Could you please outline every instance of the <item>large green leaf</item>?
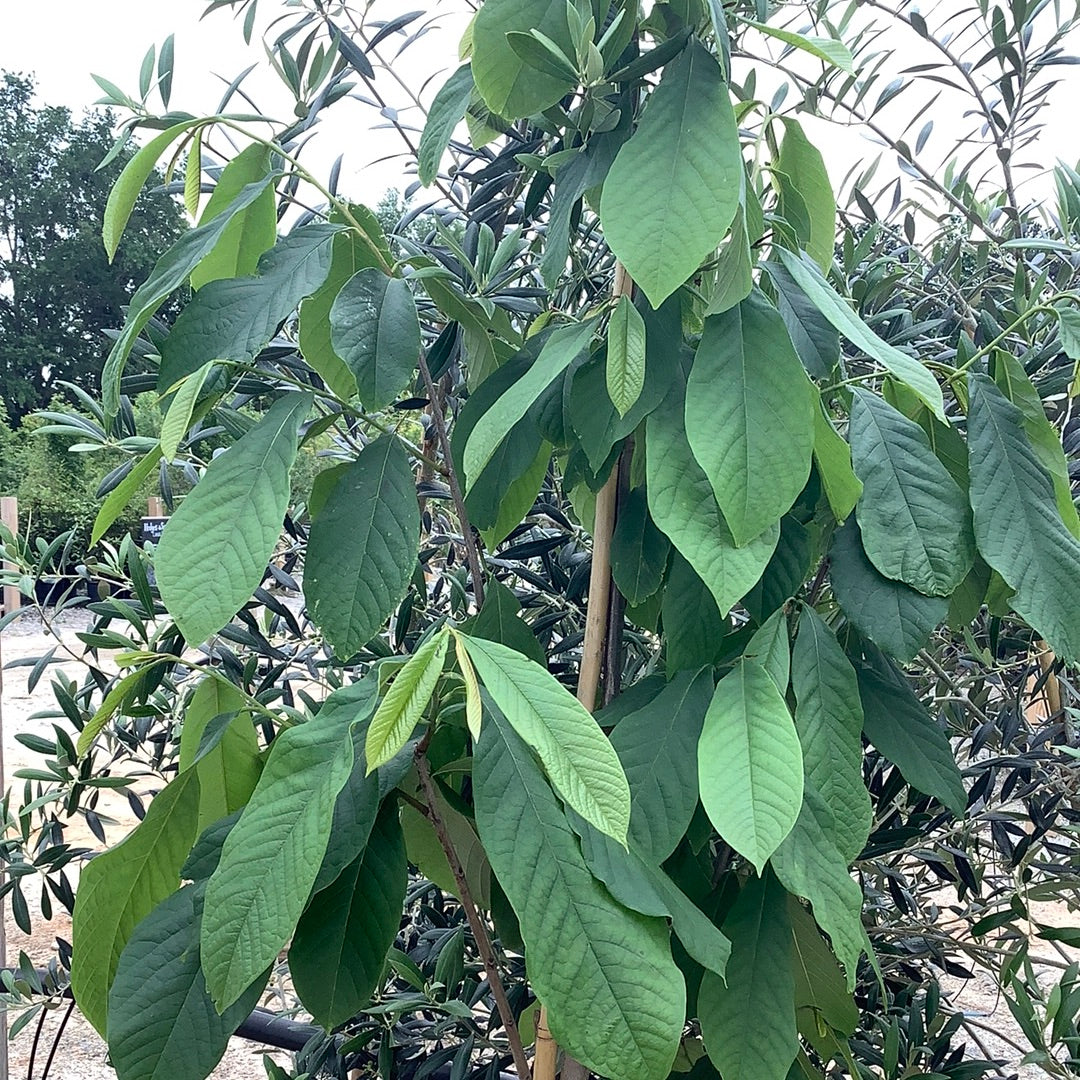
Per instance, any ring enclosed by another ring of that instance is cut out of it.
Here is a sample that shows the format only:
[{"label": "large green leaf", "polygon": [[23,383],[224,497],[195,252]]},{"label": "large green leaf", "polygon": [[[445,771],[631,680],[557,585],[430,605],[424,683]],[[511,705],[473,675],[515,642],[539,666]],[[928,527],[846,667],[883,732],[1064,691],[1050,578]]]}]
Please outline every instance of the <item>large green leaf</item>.
[{"label": "large green leaf", "polygon": [[528,625],[521,617],[522,607],[513,591],[493,578],[486,587],[484,604],[476,616],[462,625],[461,629],[471,635],[502,644],[518,652],[542,665],[546,665],[546,653]]},{"label": "large green leaf", "polygon": [[368,411],[377,411],[389,405],[408,384],[418,361],[421,343],[416,304],[407,280],[389,277],[378,268],[366,267],[359,270],[342,286],[332,304],[329,313],[332,347],[355,378],[359,396]]},{"label": "large green leaf", "polygon": [[473,484],[488,464],[506,435],[525,414],[548,386],[588,347],[592,334],[592,322],[558,328],[547,338],[537,358],[519,378],[504,391],[476,421],[465,444],[462,456],[464,470],[469,486]]},{"label": "large green leaf", "polygon": [[620,506],[611,544],[611,559],[612,575],[616,585],[629,604],[637,605],[656,593],[662,582],[670,549],[670,541],[656,526],[649,515],[646,490],[642,487],[631,490]]},{"label": "large green leaf", "polygon": [[212,361],[224,359],[246,364],[254,359],[303,298],[314,292],[324,282],[330,266],[332,240],[341,227],[325,223],[316,223],[294,230],[260,258],[255,276],[216,280],[205,285],[184,308],[164,343],[158,379],[158,392],[165,392],[179,380]]},{"label": "large green leaf", "polygon": [[366,771],[370,772],[389,761],[402,749],[428,705],[442,672],[450,633],[444,628],[431,636],[410,658],[397,675],[376,711],[368,730],[365,745]]},{"label": "large green leaf", "polygon": [[365,447],[339,478],[311,526],[303,586],[311,616],[340,657],[350,657],[375,636],[407,590],[416,564],[420,524],[414,477],[404,450],[394,436],[386,434]]},{"label": "large green leaf", "polygon": [[73,994],[84,1016],[104,1036],[106,1032],[108,995],[122,951],[138,923],[179,886],[181,868],[197,836],[199,785],[195,771],[180,774],[151,801],[144,818],[119,845],[89,861],[82,870],[72,924],[73,957],[71,973]]},{"label": "large green leaf", "polygon": [[678,1046],[685,1015],[685,985],[670,956],[667,926],[659,919],[644,917],[617,904],[590,872],[562,810],[539,769],[531,751],[503,717],[495,714],[484,726],[476,751],[473,774],[477,825],[494,870],[519,919],[526,946],[526,964],[531,984],[547,1009],[552,1034],[568,1052],[598,1074],[634,1080],[655,1080],[668,1074]]},{"label": "large green leaf", "polygon": [[737,545],[743,547],[776,523],[794,502],[809,477],[814,438],[814,394],[778,311],[756,291],[738,306],[708,319],[686,385],[686,433],[695,457],[709,479],[721,511]]},{"label": "large green leaf", "polygon": [[218,743],[195,764],[200,785],[199,831],[244,806],[256,786],[261,770],[258,742],[251,716],[245,710],[246,695],[221,679],[209,676],[197,686],[186,707],[180,742],[179,766],[181,771],[190,767],[199,749],[203,735],[212,720],[226,714],[235,714]]},{"label": "large green leaf", "polygon": [[694,569],[676,550],[671,557],[670,569],[661,596],[661,614],[665,643],[666,669],[669,675],[682,671],[696,671],[704,665],[712,666],[723,649],[723,639],[731,630],[730,620],[720,614],[715,598]]},{"label": "large green leaf", "polygon": [[666,66],[658,88],[653,91],[635,132],[620,150],[604,184],[599,211],[606,241],[655,308],[680,287],[723,238],[734,218],[740,200],[742,161],[736,123],[727,87],[715,57],[699,42],[693,38],[680,55]]},{"label": "large green leaf", "polygon": [[864,931],[861,921],[862,890],[849,874],[847,861],[837,847],[838,834],[833,813],[813,785],[807,785],[804,792],[804,801],[795,825],[773,855],[771,863],[780,881],[789,892],[810,901],[817,922],[829,936],[834,950],[847,972],[849,989],[854,989],[857,964],[863,949]]},{"label": "large green leaf", "polygon": [[504,645],[474,637],[461,636],[467,651],[492,699],[521,738],[536,751],[553,786],[570,806],[591,824],[620,843],[626,842],[630,815],[630,794],[627,780],[614,748],[586,709],[544,668]]},{"label": "large green leaf", "polygon": [[236,1003],[219,1016],[207,992],[200,963],[199,936],[203,907],[204,885],[186,886],[167,898],[139,923],[123,951],[109,997],[107,1033],[110,1060],[119,1080],[202,1080],[212,1072],[226,1051],[230,1037],[257,1004],[266,983],[266,974],[256,979]]},{"label": "large green leaf", "polygon": [[182,502],[165,527],[155,554],[155,570],[163,602],[189,643],[198,645],[230,620],[258,587],[280,534],[290,492],[289,473],[297,451],[299,429],[312,402],[307,394],[288,394],[276,401],[260,422],[210,464],[201,480]]},{"label": "large green leaf", "polygon": [[450,76],[437,93],[428,111],[427,119],[419,142],[417,154],[419,180],[427,187],[436,179],[441,158],[451,140],[455,129],[463,121],[474,86],[474,81],[470,64],[464,64]]},{"label": "large green leaf", "polygon": [[[493,522],[489,527],[478,529],[487,549],[493,551],[517,528],[532,509],[547,477],[553,448],[550,443],[542,442],[532,463],[518,476],[513,479],[503,493]],[[473,486],[470,493],[477,494],[477,487]]]},{"label": "large green leaf", "polygon": [[859,630],[890,654],[903,662],[909,662],[925,644],[934,628],[944,620],[948,610],[948,601],[943,598],[925,596],[902,583],[883,577],[872,564],[864,551],[856,522],[852,518],[834,533],[830,551],[830,577],[834,594],[845,614]]},{"label": "large green leaf", "polygon": [[836,234],[836,201],[821,151],[808,140],[800,123],[790,117],[783,117],[784,137],[779,151],[778,169],[797,185],[799,195],[805,204],[809,221],[809,237],[805,249],[826,274],[832,263]]},{"label": "large green leaf", "polygon": [[386,955],[398,932],[408,879],[405,846],[395,801],[389,798],[378,815],[364,852],[347,867],[332,885],[314,895],[299,921],[289,951],[289,969],[303,1006],[328,1030],[355,1015],[368,1003],[381,978]]},{"label": "large green leaf", "polygon": [[965,496],[932,449],[924,429],[873,393],[856,387],[854,391],[849,433],[855,470],[864,488],[856,509],[864,550],[877,569],[886,577],[903,582],[927,595],[949,596],[969,572],[975,558]]},{"label": "large green leaf", "polygon": [[815,411],[815,427],[814,460],[830,507],[837,521],[843,523],[854,509],[862,492],[862,484],[853,471],[850,446],[835,429],[819,403]]},{"label": "large green leaf", "polygon": [[712,675],[707,668],[696,673],[680,672],[646,706],[623,717],[609,737],[626,774],[631,796],[629,838],[649,861],[659,865],[672,853],[689,825],[698,801],[698,781],[695,752],[713,690]]},{"label": "large green leaf", "polygon": [[511,120],[536,114],[554,104],[574,87],[569,78],[557,78],[526,63],[511,46],[507,34],[538,30],[551,40],[568,56],[573,57],[576,51],[567,23],[565,0],[484,0],[472,26],[473,54],[472,70],[476,86],[486,104],[494,114]]},{"label": "large green leaf", "polygon": [[609,322],[607,332],[606,378],[608,395],[621,417],[625,416],[640,397],[645,380],[646,362],[646,333],[644,321],[627,294],[620,296]]},{"label": "large green leaf", "polygon": [[[197,290],[209,282],[217,279],[248,276],[254,273],[261,255],[273,246],[277,238],[277,205],[273,186],[265,185],[255,201],[231,217],[213,248],[190,273],[191,287]],[[270,147],[260,143],[252,143],[227,164],[220,176],[199,220],[199,226],[207,224],[227,207],[246,185],[265,180],[271,174]]]},{"label": "large green leaf", "polygon": [[1053,485],[1024,432],[1022,414],[985,375],[971,374],[968,381],[970,403],[968,434],[970,453],[970,493],[977,545],[983,558],[1016,591],[1011,601],[1013,609],[1030,622],[1059,655],[1070,660],[1080,659],[1080,543],[1065,527],[1058,512]]},{"label": "large green leaf", "polygon": [[764,668],[782,695],[786,695],[790,676],[791,653],[789,629],[786,612],[781,608],[774,611],[754,632],[744,649],[742,655],[746,660],[752,660]]},{"label": "large green leaf", "polygon": [[799,1048],[795,1015],[791,925],[787,910],[787,896],[771,873],[763,878],[754,878],[743,887],[722,927],[732,944],[732,952],[727,968],[727,986],[712,973],[706,973],[699,992],[698,1005],[702,1034],[709,1057],[727,1080],[784,1080]]},{"label": "large green leaf", "polygon": [[782,264],[768,260],[762,264],[775,286],[777,305],[798,355],[807,371],[815,378],[826,379],[830,377],[840,358],[839,332],[820,312]]},{"label": "large green leaf", "polygon": [[790,512],[781,520],[778,544],[759,582],[743,599],[743,604],[756,622],[761,623],[798,593],[807,580],[814,554],[811,532]]},{"label": "large green leaf", "polygon": [[868,739],[881,753],[898,767],[909,784],[921,791],[936,798],[958,816],[963,816],[967,801],[967,795],[948,738],[910,689],[901,673],[893,670],[888,677],[870,668],[861,667],[856,670],[864,717],[864,730]]},{"label": "large green leaf", "polygon": [[354,751],[349,721],[336,712],[328,718],[317,718],[278,734],[254,795],[224,842],[219,865],[208,882],[201,940],[203,966],[209,990],[219,1010],[232,1005],[260,972],[273,963],[294,930],[316,880],[328,843],[335,803],[353,768]]},{"label": "large green leaf", "polygon": [[720,509],[708,478],[694,457],[687,436],[684,417],[684,387],[678,378],[661,406],[649,416],[646,427],[646,459],[649,508],[654,521],[697,572],[714,596],[723,617],[757,582],[774,551],[779,537],[778,521],[744,547],[736,547]]},{"label": "large green leaf", "polygon": [[698,766],[701,801],[709,817],[726,842],[756,866],[759,872],[795,823],[803,800],[803,761],[798,735],[781,692],[762,666],[740,658],[732,671],[719,682],[708,710],[698,748]]},{"label": "large green leaf", "polygon": [[804,293],[832,325],[857,348],[881,364],[900,381],[912,389],[941,420],[945,421],[942,392],[931,372],[918,361],[878,337],[850,306],[833,289],[811,260],[777,247],[775,254]]},{"label": "large green leaf", "polygon": [[872,807],[862,776],[863,749],[862,744],[863,713],[855,672],[831,630],[811,607],[805,607],[799,617],[799,627],[792,655],[792,685],[797,702],[795,720],[803,753],[804,771],[807,781],[818,791],[833,814],[836,844],[846,865],[858,856],[866,842],[872,822]]},{"label": "large green leaf", "polygon": [[139,335],[160,305],[177,289],[182,286],[190,273],[217,244],[233,216],[246,209],[260,197],[270,184],[270,177],[244,186],[234,199],[214,218],[185,234],[158,260],[151,274],[131,298],[123,328],[115,340],[103,367],[102,376],[103,409],[108,417],[115,416],[119,409],[121,377],[128,357]]}]

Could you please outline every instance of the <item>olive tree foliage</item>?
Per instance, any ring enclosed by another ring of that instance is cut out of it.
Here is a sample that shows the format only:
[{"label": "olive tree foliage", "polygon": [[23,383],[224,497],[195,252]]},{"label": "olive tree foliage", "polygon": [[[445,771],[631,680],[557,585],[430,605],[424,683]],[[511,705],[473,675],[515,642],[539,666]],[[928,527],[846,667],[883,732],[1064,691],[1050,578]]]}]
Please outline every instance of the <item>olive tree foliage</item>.
[{"label": "olive tree foliage", "polygon": [[[156,443],[114,475],[94,532],[99,536],[146,477],[180,457],[200,474],[151,553],[125,544],[108,565],[133,595],[99,604],[87,645],[118,649],[119,677],[61,688],[77,737],[57,742],[54,771],[72,796],[146,741],[165,784],[124,841],[84,866],[74,907],[72,989],[123,1077],[206,1077],[286,953],[291,985],[345,1066],[365,1061],[389,1071],[408,1006],[464,1024],[462,1065],[549,1077],[550,1040],[598,1076],[648,1080],[682,1072],[757,1080],[840,1071],[891,1078],[912,1069],[966,1077],[988,1070],[951,1043],[968,1018],[918,987],[924,959],[955,972],[958,949],[999,975],[1037,1062],[1063,1076],[1077,1054],[1075,970],[1064,965],[1055,1003],[1037,1001],[1030,952],[985,939],[1026,919],[1029,893],[1060,885],[1072,840],[1057,816],[1071,733],[1063,722],[1022,746],[1003,705],[1034,665],[1059,696],[1080,650],[1080,532],[1064,453],[1038,375],[1078,357],[1069,218],[1046,223],[1037,243],[1012,179],[991,199],[965,162],[941,174],[896,134],[905,174],[942,198],[931,240],[918,249],[902,195],[879,198],[864,170],[837,250],[837,198],[800,110],[756,96],[756,73],[786,71],[807,113],[854,109],[863,125],[905,88],[876,83],[875,31],[815,10],[816,28],[713,2],[484,0],[417,136],[380,96],[381,56],[425,31],[423,13],[370,24],[349,6],[301,5],[271,44],[273,63],[296,97],[296,121],[276,129],[227,111],[237,82],[214,117],[133,115],[158,129],[120,175],[104,217],[110,253],[154,164],[186,153],[185,196],[196,226],[164,254],[136,294],[101,374],[105,429],[145,379],[127,374],[133,353],[152,359],[166,416]],[[305,168],[301,146],[328,103],[353,91],[399,127],[433,202],[431,226],[387,237],[375,214]],[[475,952],[475,992],[456,1016],[397,947],[410,863],[458,897]],[[1041,9],[971,10],[993,45],[980,65],[1005,85]],[[304,445],[330,434],[335,458],[302,506],[290,506],[289,470]],[[958,942],[934,924],[921,865],[955,885],[953,909],[980,944]],[[1031,121],[1003,92],[987,123],[1013,125],[992,148],[1003,167]],[[171,326],[153,322],[162,301],[187,280],[195,293]],[[189,453],[208,427],[235,440],[208,463]],[[1036,826],[1026,833],[999,812],[1008,798],[1022,799]],[[303,589],[303,615],[281,604],[270,584]],[[386,993],[388,969],[415,989],[407,1003]],[[906,28],[929,40],[940,32],[909,14]],[[204,199],[205,161],[225,162]],[[244,13],[249,34],[255,3],[215,1]],[[989,832],[1001,863],[977,855]],[[983,293],[960,270],[973,257]],[[1076,175],[1060,169],[1065,207]]]}]

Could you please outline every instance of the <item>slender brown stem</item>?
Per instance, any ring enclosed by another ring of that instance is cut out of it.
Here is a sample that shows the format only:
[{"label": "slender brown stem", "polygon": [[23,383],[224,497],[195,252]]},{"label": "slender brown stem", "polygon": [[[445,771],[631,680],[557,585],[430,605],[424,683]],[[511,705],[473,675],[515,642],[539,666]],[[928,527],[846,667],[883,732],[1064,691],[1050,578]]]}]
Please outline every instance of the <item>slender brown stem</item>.
[{"label": "slender brown stem", "polygon": [[525,1054],[520,1034],[501,979],[490,936],[471,895],[463,867],[438,808],[438,800],[426,755],[418,749],[415,759],[419,780],[427,806],[427,814],[446,857],[455,880],[459,896],[481,957],[495,1003],[505,1030],[519,1080],[531,1080],[531,1070]]},{"label": "slender brown stem", "polygon": [[471,576],[473,580],[473,591],[477,609],[483,606],[484,590],[481,559],[475,535],[470,524],[463,496],[453,462],[449,437],[447,431],[442,405],[425,358],[422,352],[419,358],[419,367],[431,405],[431,417],[435,427],[438,440],[445,462],[447,479],[461,529]]}]

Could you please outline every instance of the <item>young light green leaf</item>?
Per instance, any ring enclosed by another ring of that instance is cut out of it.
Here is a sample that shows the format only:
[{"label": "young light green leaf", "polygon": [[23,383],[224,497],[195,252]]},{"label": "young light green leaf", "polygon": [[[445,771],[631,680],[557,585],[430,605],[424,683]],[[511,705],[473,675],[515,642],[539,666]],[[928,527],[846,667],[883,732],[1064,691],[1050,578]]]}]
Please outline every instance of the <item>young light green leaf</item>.
[{"label": "young light green leaf", "polygon": [[680,287],[721,240],[733,221],[740,200],[743,172],[739,140],[728,89],[714,56],[694,38],[666,68],[633,135],[621,148],[604,183],[599,210],[606,240],[655,308]]},{"label": "young light green leaf", "polygon": [[931,372],[917,360],[882,340],[836,292],[821,274],[816,265],[804,257],[777,247],[775,254],[798,285],[830,323],[855,346],[882,365],[926,403],[938,418],[945,422],[942,392]]},{"label": "young light green leaf", "polygon": [[798,192],[806,208],[810,232],[806,248],[808,253],[826,274],[832,263],[836,234],[836,201],[821,151],[807,139],[801,124],[791,117],[784,117],[784,136],[779,153],[778,168],[798,185]]},{"label": "young light green leaf", "polygon": [[96,515],[91,533],[90,544],[94,547],[140,490],[144,482],[159,465],[162,455],[160,447],[154,447],[145,456],[138,460],[120,483],[108,493]]},{"label": "young light green leaf", "polygon": [[709,479],[721,511],[737,546],[743,547],[775,525],[794,502],[809,476],[814,438],[813,390],[777,310],[759,293],[753,293],[740,306],[708,319],[686,385],[686,433],[695,457]]},{"label": "young light green leaf", "polygon": [[187,431],[198,396],[207,377],[213,366],[212,362],[208,362],[186,377],[174,395],[161,427],[161,455],[171,462],[178,453],[179,445]]},{"label": "young light green leaf", "polygon": [[685,388],[677,378],[663,404],[649,416],[646,425],[646,461],[649,508],[654,521],[707,585],[723,617],[759,580],[776,547],[780,531],[778,521],[744,547],[737,548],[718,505],[710,481],[692,453],[687,437],[684,415]]},{"label": "young light green leaf", "polygon": [[201,188],[202,158],[202,128],[195,128],[189,150],[185,169],[184,192],[185,207],[189,215],[194,219],[197,214]]},{"label": "young light green leaf", "polygon": [[733,670],[719,682],[706,715],[698,749],[698,766],[701,801],[710,819],[725,841],[763,872],[764,865],[794,825],[803,800],[803,760],[798,735],[783,697],[764,667],[740,658]]},{"label": "young light green leaf", "polygon": [[864,487],[856,512],[865,553],[883,576],[901,581],[927,595],[950,596],[973,565],[974,553],[965,496],[932,449],[923,428],[870,391],[854,388],[849,434],[855,470]]},{"label": "young light green leaf", "polygon": [[600,1075],[642,1080],[668,1075],[681,1036],[685,1015],[685,985],[671,958],[668,929],[662,920],[644,917],[616,903],[587,867],[576,839],[532,752],[503,716],[494,711],[477,744],[473,775],[477,825],[495,873],[520,921],[530,982],[547,1007],[552,1034],[575,1058]]},{"label": "young light green leaf", "polygon": [[819,400],[814,415],[815,428],[814,457],[830,507],[837,521],[842,524],[854,509],[862,492],[862,483],[855,474],[852,466],[850,445],[838,433],[824,412]]},{"label": "young light green leaf", "polygon": [[428,187],[436,178],[441,158],[452,138],[455,129],[463,121],[474,86],[471,65],[465,64],[454,72],[439,90],[432,102],[420,140],[417,155],[419,180]]},{"label": "young light green leaf", "polygon": [[281,530],[289,495],[289,472],[297,450],[299,428],[311,406],[308,394],[289,394],[275,402],[263,419],[235,444],[212,461],[201,480],[167,523],[155,555],[155,569],[163,602],[190,644],[199,644],[226,624],[250,597],[261,580]]},{"label": "young light green leaf", "polygon": [[1024,433],[1022,412],[1006,398],[988,377],[971,372],[968,381],[970,401],[968,436],[970,455],[970,494],[977,546],[984,559],[1016,591],[1010,604],[1048,641],[1057,654],[1070,660],[1080,659],[1080,542],[1066,529],[1057,510],[1053,486]]},{"label": "young light green leaf", "polygon": [[625,416],[640,397],[645,380],[646,361],[644,321],[628,295],[620,296],[607,328],[606,378],[608,394],[620,416]]},{"label": "young light green leaf", "polygon": [[197,835],[199,787],[195,772],[177,775],[150,803],[145,817],[121,843],[87,863],[82,871],[72,925],[73,957],[71,972],[73,994],[85,1018],[104,1036],[106,1032],[108,995],[123,949],[139,922],[180,885],[179,872]]},{"label": "young light green leaf", "polygon": [[370,773],[393,758],[405,745],[428,705],[442,672],[449,640],[449,631],[444,628],[433,635],[411,657],[397,675],[375,713],[367,733],[365,748],[366,772]]},{"label": "young light green leaf", "polygon": [[127,163],[111,189],[103,215],[102,237],[109,261],[112,261],[138,196],[161,156],[174,142],[193,128],[200,126],[206,121],[192,118],[173,125],[160,133],[137,152]]},{"label": "young light green leaf", "polygon": [[565,84],[572,85],[578,81],[578,73],[572,62],[559,46],[536,29],[529,32],[511,31],[507,33],[506,38],[515,54],[529,66]]},{"label": "young light green leaf", "polygon": [[224,842],[220,862],[208,882],[200,943],[207,986],[220,1012],[236,1002],[255,978],[274,962],[293,932],[310,895],[327,847],[336,799],[352,771],[354,750],[349,721],[336,712],[280,732],[272,745],[270,755],[252,797]]},{"label": "young light green leaf", "polygon": [[417,309],[410,287],[404,279],[389,277],[379,269],[369,267],[360,270],[342,286],[331,306],[329,316],[333,349],[354,376],[361,401],[369,411],[378,411],[391,403],[408,383],[419,357],[421,343]]},{"label": "young light green leaf", "polygon": [[850,75],[855,75],[853,58],[849,49],[841,42],[831,38],[809,37],[782,27],[770,26],[764,23],[746,19],[739,20],[768,37],[772,37],[838,68]]},{"label": "young light green leaf", "polygon": [[107,1032],[110,1060],[119,1080],[202,1080],[216,1068],[228,1046],[229,1038],[257,1004],[266,984],[266,974],[256,979],[236,1003],[219,1016],[207,992],[200,963],[199,936],[202,916],[204,886],[186,886],[166,899],[139,923],[121,955],[109,999]]},{"label": "young light green leaf", "polygon": [[463,465],[467,481],[471,486],[491,459],[506,434],[524,415],[541,394],[588,346],[592,335],[593,323],[587,322],[559,328],[550,335],[535,361],[521,377],[506,389],[474,425],[464,448]]},{"label": "young light green leaf", "polygon": [[792,936],[786,894],[772,874],[749,880],[740,892],[722,927],[733,946],[727,969],[727,986],[715,975],[706,972],[697,1000],[703,1040],[710,1059],[727,1080],[784,1080],[799,1048],[794,1003],[795,984],[792,963]]},{"label": "young light green leaf", "polygon": [[466,691],[466,721],[471,736],[475,742],[479,739],[482,725],[482,704],[476,671],[460,638],[455,636],[454,640],[456,660],[461,671]]},{"label": "young light green leaf", "polygon": [[303,589],[312,617],[342,659],[353,655],[378,633],[386,619],[407,591],[415,565],[421,528],[413,475],[405,452],[396,438],[386,434],[365,447],[338,479],[311,525]]},{"label": "young light green leaf", "polygon": [[386,957],[399,929],[408,879],[405,845],[395,800],[389,799],[383,804],[364,851],[344,870],[331,886],[313,896],[299,921],[289,949],[289,970],[303,1005],[324,1028],[330,1030],[360,1012],[380,984]]},{"label": "young light green leaf", "polygon": [[543,668],[506,646],[479,638],[460,635],[466,649],[492,699],[521,738],[536,751],[551,782],[562,798],[588,822],[625,846],[630,816],[630,795],[626,776],[612,745],[583,706]]}]

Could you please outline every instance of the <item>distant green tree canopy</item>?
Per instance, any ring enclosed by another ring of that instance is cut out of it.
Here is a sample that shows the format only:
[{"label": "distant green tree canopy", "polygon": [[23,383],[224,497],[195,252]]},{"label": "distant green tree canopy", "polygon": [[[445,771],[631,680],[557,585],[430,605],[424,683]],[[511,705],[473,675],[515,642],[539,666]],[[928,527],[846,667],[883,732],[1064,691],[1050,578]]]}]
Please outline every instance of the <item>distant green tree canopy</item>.
[{"label": "distant green tree canopy", "polygon": [[122,310],[137,286],[148,275],[163,244],[170,244],[186,227],[179,202],[151,185],[137,203],[123,243],[110,266],[101,241],[101,221],[108,193],[132,151],[123,152],[98,171],[113,142],[113,117],[106,112],[89,113],[78,122],[67,108],[36,105],[33,78],[0,72],[0,397],[14,423],[32,410],[47,405],[61,379],[94,389],[108,345],[105,331],[122,323]]}]

